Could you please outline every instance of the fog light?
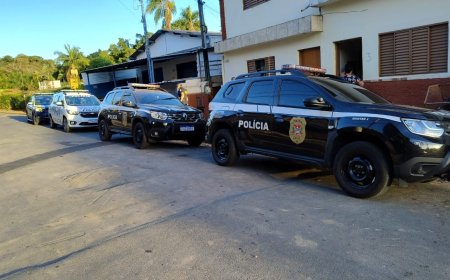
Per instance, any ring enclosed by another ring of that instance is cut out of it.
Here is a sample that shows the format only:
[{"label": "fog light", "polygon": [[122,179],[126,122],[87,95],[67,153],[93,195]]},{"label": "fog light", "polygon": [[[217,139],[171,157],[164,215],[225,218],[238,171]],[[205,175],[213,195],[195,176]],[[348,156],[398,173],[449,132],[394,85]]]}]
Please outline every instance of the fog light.
[{"label": "fog light", "polygon": [[70,121],[71,126],[72,125],[76,125],[78,123],[75,121]]}]

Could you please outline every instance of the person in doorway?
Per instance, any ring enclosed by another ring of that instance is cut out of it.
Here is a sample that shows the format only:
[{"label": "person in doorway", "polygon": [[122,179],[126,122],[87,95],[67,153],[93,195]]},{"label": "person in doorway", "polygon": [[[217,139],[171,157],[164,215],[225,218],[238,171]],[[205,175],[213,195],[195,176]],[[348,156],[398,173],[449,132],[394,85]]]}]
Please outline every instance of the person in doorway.
[{"label": "person in doorway", "polygon": [[354,68],[352,63],[348,62],[345,66],[343,77],[346,81],[350,82],[350,83],[358,85],[362,87],[364,86],[364,82],[361,78],[354,74]]},{"label": "person in doorway", "polygon": [[187,90],[180,84],[179,83],[177,91],[178,95],[178,97],[182,103],[186,104],[188,103],[187,96]]}]

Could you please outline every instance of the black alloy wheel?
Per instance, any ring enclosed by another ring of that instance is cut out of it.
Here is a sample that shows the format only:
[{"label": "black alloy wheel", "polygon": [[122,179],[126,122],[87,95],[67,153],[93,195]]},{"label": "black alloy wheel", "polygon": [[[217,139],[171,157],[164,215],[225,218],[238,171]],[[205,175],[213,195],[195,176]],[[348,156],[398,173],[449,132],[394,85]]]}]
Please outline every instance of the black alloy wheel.
[{"label": "black alloy wheel", "polygon": [[367,198],[382,194],[387,190],[391,180],[390,167],[389,169],[388,158],[382,150],[375,145],[368,142],[361,141],[357,141],[348,144],[341,148],[337,154],[334,161],[334,174],[339,185],[345,192],[352,196],[360,198]]},{"label": "black alloy wheel", "polygon": [[142,122],[137,122],[134,127],[133,132],[133,140],[134,144],[137,149],[143,149],[147,148],[149,144],[147,136],[145,132],[145,130],[144,126]]},{"label": "black alloy wheel", "polygon": [[217,164],[224,166],[229,166],[234,165],[239,158],[239,153],[236,146],[234,139],[232,135],[228,129],[220,129],[213,135],[212,142],[212,153],[213,157]]},{"label": "black alloy wheel", "polygon": [[109,127],[105,119],[101,119],[98,125],[98,129],[99,137],[101,141],[110,141],[112,136],[110,130],[109,132]]}]

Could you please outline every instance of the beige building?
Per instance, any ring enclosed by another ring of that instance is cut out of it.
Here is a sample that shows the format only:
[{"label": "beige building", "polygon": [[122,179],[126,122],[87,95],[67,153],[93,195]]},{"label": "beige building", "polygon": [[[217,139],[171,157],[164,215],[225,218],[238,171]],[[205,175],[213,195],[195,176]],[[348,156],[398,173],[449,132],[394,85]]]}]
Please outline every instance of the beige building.
[{"label": "beige building", "polygon": [[448,47],[449,45],[448,24],[450,20],[450,0],[444,0],[288,0],[220,0],[221,8],[223,40],[215,44],[215,53],[224,53],[222,74],[225,82],[242,73],[268,69],[278,69],[284,64],[298,64],[326,68],[328,73],[340,75],[346,63],[351,62],[357,74],[366,81],[366,87],[397,103],[416,105],[422,105],[428,86],[432,84],[450,83]]}]

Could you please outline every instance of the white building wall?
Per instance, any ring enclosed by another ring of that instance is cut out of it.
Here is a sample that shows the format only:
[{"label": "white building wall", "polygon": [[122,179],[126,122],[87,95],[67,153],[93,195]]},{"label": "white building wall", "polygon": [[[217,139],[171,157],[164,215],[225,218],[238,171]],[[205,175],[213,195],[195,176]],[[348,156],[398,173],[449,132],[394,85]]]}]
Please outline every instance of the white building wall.
[{"label": "white building wall", "polygon": [[[298,50],[320,46],[322,67],[328,69],[329,73],[335,74],[336,60],[335,42],[360,37],[362,38],[362,52],[364,79],[369,80],[379,80],[378,35],[382,33],[450,21],[450,0],[432,0],[426,1],[416,0],[342,0],[322,7],[323,21],[323,32],[293,38],[229,52],[224,54],[223,71],[224,82],[229,81],[234,76],[247,72],[247,60],[271,56],[275,56],[275,62],[277,68],[286,63],[299,63],[299,57]],[[283,0],[283,5],[280,5],[280,0],[273,0],[244,11],[242,7],[242,1],[225,0],[225,10],[228,38],[243,34],[300,17],[300,10],[306,7],[307,1]],[[449,77],[450,72],[437,74],[427,74],[408,76],[408,79]],[[383,77],[383,79],[401,78],[403,77]],[[450,67],[450,58],[448,63]]]}]

